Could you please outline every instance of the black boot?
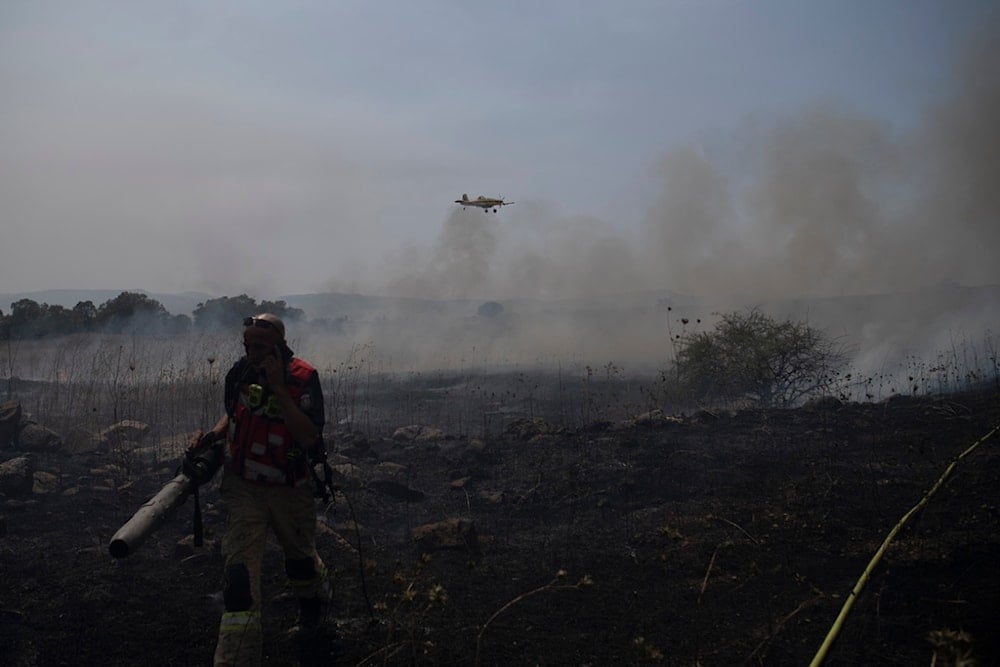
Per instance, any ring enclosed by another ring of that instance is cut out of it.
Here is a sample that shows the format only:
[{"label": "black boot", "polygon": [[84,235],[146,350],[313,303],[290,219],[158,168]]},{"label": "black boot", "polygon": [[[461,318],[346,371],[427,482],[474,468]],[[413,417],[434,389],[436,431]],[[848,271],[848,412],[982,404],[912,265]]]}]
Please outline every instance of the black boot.
[{"label": "black boot", "polygon": [[299,598],[299,616],[296,625],[291,629],[291,633],[300,641],[308,641],[317,637],[322,629],[328,612],[331,593],[327,582],[319,597]]},{"label": "black boot", "polygon": [[319,598],[299,598],[300,609],[298,620],[294,629],[296,638],[300,640],[305,641],[315,638],[318,634],[326,611],[326,606],[323,599]]}]

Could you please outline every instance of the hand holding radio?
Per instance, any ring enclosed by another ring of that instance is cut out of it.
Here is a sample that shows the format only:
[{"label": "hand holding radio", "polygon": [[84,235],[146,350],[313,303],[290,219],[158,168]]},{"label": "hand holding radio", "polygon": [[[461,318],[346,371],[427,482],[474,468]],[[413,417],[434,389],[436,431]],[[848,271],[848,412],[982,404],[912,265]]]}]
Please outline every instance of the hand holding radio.
[{"label": "hand holding radio", "polygon": [[265,357],[260,364],[259,369],[272,389],[285,386],[285,366],[281,359],[280,352],[276,345],[273,353]]}]

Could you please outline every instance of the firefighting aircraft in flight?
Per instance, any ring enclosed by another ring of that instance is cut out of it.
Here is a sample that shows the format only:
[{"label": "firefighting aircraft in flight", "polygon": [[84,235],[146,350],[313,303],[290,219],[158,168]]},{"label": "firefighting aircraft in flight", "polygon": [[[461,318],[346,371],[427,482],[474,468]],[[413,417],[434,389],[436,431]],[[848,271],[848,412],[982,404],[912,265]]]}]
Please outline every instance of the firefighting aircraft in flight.
[{"label": "firefighting aircraft in flight", "polygon": [[461,199],[454,201],[464,207],[469,206],[482,208],[485,212],[492,208],[495,214],[500,206],[511,205],[516,202],[510,201],[504,201],[503,197],[495,198],[489,198],[481,195],[473,199],[469,199],[468,194],[463,194]]}]

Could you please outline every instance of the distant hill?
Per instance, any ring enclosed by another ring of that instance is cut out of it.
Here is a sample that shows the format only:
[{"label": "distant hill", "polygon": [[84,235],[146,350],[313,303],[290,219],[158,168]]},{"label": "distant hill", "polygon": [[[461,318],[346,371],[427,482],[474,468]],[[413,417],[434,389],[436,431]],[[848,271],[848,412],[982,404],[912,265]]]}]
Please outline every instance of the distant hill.
[{"label": "distant hill", "polygon": [[399,316],[414,315],[463,315],[474,313],[483,300],[439,300],[374,296],[358,294],[332,293],[288,295],[280,297],[288,306],[302,309],[310,319],[346,317],[356,321],[364,321],[389,313]]},{"label": "distant hill", "polygon": [[[365,320],[389,314],[400,317],[414,315],[470,316],[476,314],[480,306],[492,299],[428,299],[376,296],[340,293],[312,293],[280,296],[288,305],[305,311],[309,319],[344,317],[354,320]],[[627,294],[601,295],[585,298],[549,299],[524,298],[499,299],[503,306],[524,314],[579,312],[600,310],[619,311],[626,309],[645,308],[667,302],[688,307],[701,303],[697,298],[681,295],[663,290]]]}]

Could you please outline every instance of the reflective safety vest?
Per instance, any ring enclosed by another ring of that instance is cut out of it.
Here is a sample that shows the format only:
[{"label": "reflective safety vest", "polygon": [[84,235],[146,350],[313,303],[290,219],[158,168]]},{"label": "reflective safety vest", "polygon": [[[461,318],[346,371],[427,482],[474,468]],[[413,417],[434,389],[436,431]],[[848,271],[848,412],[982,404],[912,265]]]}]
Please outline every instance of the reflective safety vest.
[{"label": "reflective safety vest", "polygon": [[[264,484],[283,484],[296,485],[304,482],[308,477],[307,457],[304,450],[293,442],[286,425],[276,396],[262,385],[245,383],[238,386],[239,396],[230,418],[228,434],[229,464],[233,471],[248,480]],[[286,385],[295,404],[299,406],[303,390],[315,369],[305,361],[293,357],[287,368]]]}]

